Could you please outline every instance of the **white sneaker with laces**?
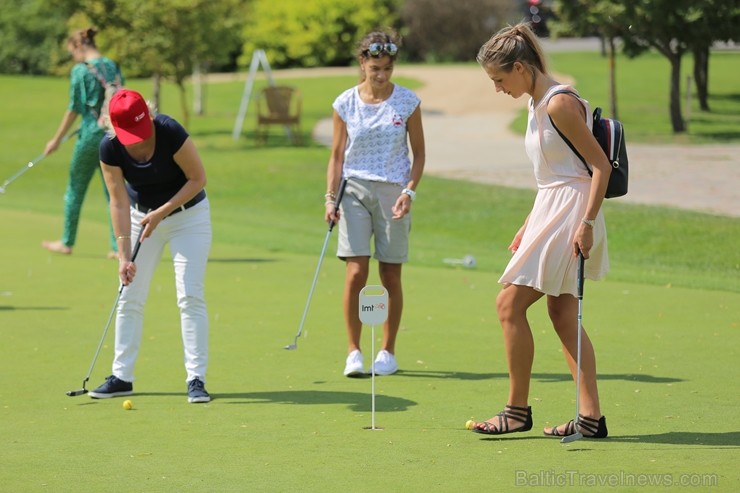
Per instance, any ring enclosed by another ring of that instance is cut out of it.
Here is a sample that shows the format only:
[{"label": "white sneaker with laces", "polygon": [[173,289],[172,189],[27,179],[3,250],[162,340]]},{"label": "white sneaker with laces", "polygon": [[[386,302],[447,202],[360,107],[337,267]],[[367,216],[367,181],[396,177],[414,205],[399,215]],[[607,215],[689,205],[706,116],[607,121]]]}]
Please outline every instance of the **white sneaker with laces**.
[{"label": "white sneaker with laces", "polygon": [[353,377],[360,376],[365,374],[363,359],[362,353],[358,350],[353,350],[348,356],[346,360],[346,365],[344,371],[344,375],[348,377]]},{"label": "white sneaker with laces", "polygon": [[394,355],[386,350],[381,350],[377,355],[374,364],[375,375],[392,375],[398,371],[398,366]]}]

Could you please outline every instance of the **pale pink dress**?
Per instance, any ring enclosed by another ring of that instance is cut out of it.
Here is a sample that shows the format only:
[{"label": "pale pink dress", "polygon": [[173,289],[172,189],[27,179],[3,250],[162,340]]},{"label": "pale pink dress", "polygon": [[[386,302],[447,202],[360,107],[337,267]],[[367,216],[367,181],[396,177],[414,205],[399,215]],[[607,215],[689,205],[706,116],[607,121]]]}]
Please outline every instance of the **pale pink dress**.
[{"label": "pale pink dress", "polygon": [[[547,112],[547,104],[553,92],[559,89],[568,89],[575,92],[570,86],[557,85],[550,88],[536,107],[530,99],[528,125],[525,140],[526,151],[533,164],[538,190],[520,246],[511,259],[498,283],[528,286],[548,295],[571,294],[577,296],[577,257],[573,257],[573,239],[585,213],[592,179],[583,164],[562,139],[552,125]],[[603,214],[599,211],[594,228],[594,244],[585,263],[585,278],[599,280],[609,271],[606,231]],[[593,122],[592,112],[587,101],[580,99],[585,108],[588,128],[592,128]]]}]

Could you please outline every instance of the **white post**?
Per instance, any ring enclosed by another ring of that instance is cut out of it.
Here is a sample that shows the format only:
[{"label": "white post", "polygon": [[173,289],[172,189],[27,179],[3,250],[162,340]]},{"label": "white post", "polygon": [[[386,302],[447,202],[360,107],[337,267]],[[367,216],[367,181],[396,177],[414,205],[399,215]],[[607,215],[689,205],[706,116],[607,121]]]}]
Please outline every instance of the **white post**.
[{"label": "white post", "polygon": [[372,358],[371,369],[371,429],[374,430],[376,429],[375,424],[375,357],[374,359],[375,351],[375,325],[371,325],[371,354]]},{"label": "white post", "polygon": [[[268,84],[273,87],[276,85],[272,76],[270,65],[264,50],[258,49],[253,54],[247,78],[244,89],[239,111],[236,120],[232,135],[233,140],[237,141],[241,134],[248,107],[252,92],[257,71],[261,64],[267,76]],[[293,137],[292,132],[289,126],[285,125],[286,136],[292,141]]]},{"label": "white post", "polygon": [[381,324],[387,320],[388,314],[388,291],[382,286],[366,286],[360,291],[359,298],[359,317],[362,323],[372,326],[371,333],[371,349],[373,357],[373,362],[371,366],[371,430],[376,430],[375,421],[375,373],[374,352],[375,333],[374,329],[376,324]]},{"label": "white post", "polygon": [[249,71],[245,85],[239,111],[232,134],[233,140],[238,140],[241,133],[244,120],[246,114],[254,83],[254,78],[260,62],[259,53],[263,50],[258,50],[254,52],[250,65]]}]

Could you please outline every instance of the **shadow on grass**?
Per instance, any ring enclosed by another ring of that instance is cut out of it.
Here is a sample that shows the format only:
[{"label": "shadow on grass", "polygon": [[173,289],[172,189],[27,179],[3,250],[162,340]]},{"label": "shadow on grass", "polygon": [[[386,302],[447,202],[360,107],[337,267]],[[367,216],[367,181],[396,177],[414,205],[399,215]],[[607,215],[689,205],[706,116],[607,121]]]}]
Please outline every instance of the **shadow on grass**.
[{"label": "shadow on grass", "polygon": [[70,308],[66,307],[40,306],[4,306],[0,305],[0,311],[17,311],[15,310],[24,311],[44,311],[67,310]]},{"label": "shadow on grass", "polygon": [[277,259],[259,258],[209,258],[208,261],[210,263],[264,263],[275,262]]},{"label": "shadow on grass", "polygon": [[[243,258],[236,257],[232,258],[209,258],[208,263],[264,263],[275,262],[277,259],[265,258],[255,258],[245,257]],[[100,255],[82,253],[74,255],[79,258],[96,260],[105,259],[105,255]],[[161,262],[170,262],[169,257],[164,256]]]},{"label": "shadow on grass", "polygon": [[710,107],[712,101],[716,100],[720,102],[740,102],[740,93],[730,93],[728,94],[714,94],[709,97]]},{"label": "shadow on grass", "polygon": [[[215,396],[220,400],[225,399],[235,399],[228,404],[287,404],[291,405],[298,404],[306,405],[319,404],[347,404],[351,410],[358,412],[371,412],[371,401],[369,393],[337,391],[339,392],[307,390],[309,391],[287,391],[243,393],[219,393]],[[393,412],[406,411],[409,407],[417,405],[415,401],[387,395],[378,395],[376,399],[376,412]]]},{"label": "shadow on grass", "polygon": [[[574,442],[570,446],[569,451],[590,451],[595,449],[586,448],[588,444],[597,442],[606,444],[611,443],[650,444],[700,446],[714,448],[740,448],[740,431],[714,433],[700,432],[688,432],[676,431],[659,434],[631,435],[618,436],[610,435],[607,439],[591,440],[587,438]],[[536,434],[524,434],[513,436],[509,434],[498,436],[489,436],[481,435],[481,441],[549,440],[555,442],[555,438]]]},{"label": "shadow on grass", "polygon": [[635,443],[645,443],[679,445],[706,446],[740,448],[740,431],[720,432],[716,433],[696,431],[690,432],[678,431],[656,434],[613,436],[609,436],[608,441],[612,442]]},{"label": "shadow on grass", "polygon": [[[397,375],[405,377],[469,380],[475,381],[479,380],[496,379],[508,379],[508,373],[478,373],[447,371],[419,370],[399,370]],[[598,380],[619,380],[640,382],[647,383],[673,383],[685,381],[683,379],[670,377],[664,377],[641,374],[598,374]],[[567,373],[533,373],[531,378],[543,382],[553,382],[572,381],[572,376]]]},{"label": "shadow on grass", "polygon": [[[276,392],[228,393],[211,393],[212,402],[221,402],[226,399],[233,400],[224,404],[273,404],[306,405],[347,404],[352,411],[359,412],[370,412],[372,407],[370,393],[353,392],[307,391],[280,391]],[[394,412],[407,411],[409,407],[416,406],[417,402],[407,399],[382,394],[376,396],[376,412]],[[160,397],[184,396],[185,392],[135,392],[133,397],[149,396]],[[79,401],[80,405],[98,404],[102,400],[94,399],[90,401]]]}]

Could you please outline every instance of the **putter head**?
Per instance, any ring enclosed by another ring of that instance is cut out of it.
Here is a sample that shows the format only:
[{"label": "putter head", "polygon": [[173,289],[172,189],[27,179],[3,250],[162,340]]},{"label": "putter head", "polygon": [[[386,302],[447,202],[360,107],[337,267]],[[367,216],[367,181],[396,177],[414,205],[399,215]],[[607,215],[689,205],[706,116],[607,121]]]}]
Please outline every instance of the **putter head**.
[{"label": "putter head", "polygon": [[73,390],[66,392],[66,395],[72,397],[82,395],[88,393],[88,389],[83,388],[78,390]]},{"label": "putter head", "polygon": [[575,432],[574,434],[563,437],[560,442],[564,444],[573,442],[583,438],[583,434],[579,432]]},{"label": "putter head", "polygon": [[284,347],[285,350],[295,350],[298,348],[297,345],[298,340],[301,335],[301,334],[300,330],[299,333],[295,335],[294,341],[293,343],[285,346]]}]

